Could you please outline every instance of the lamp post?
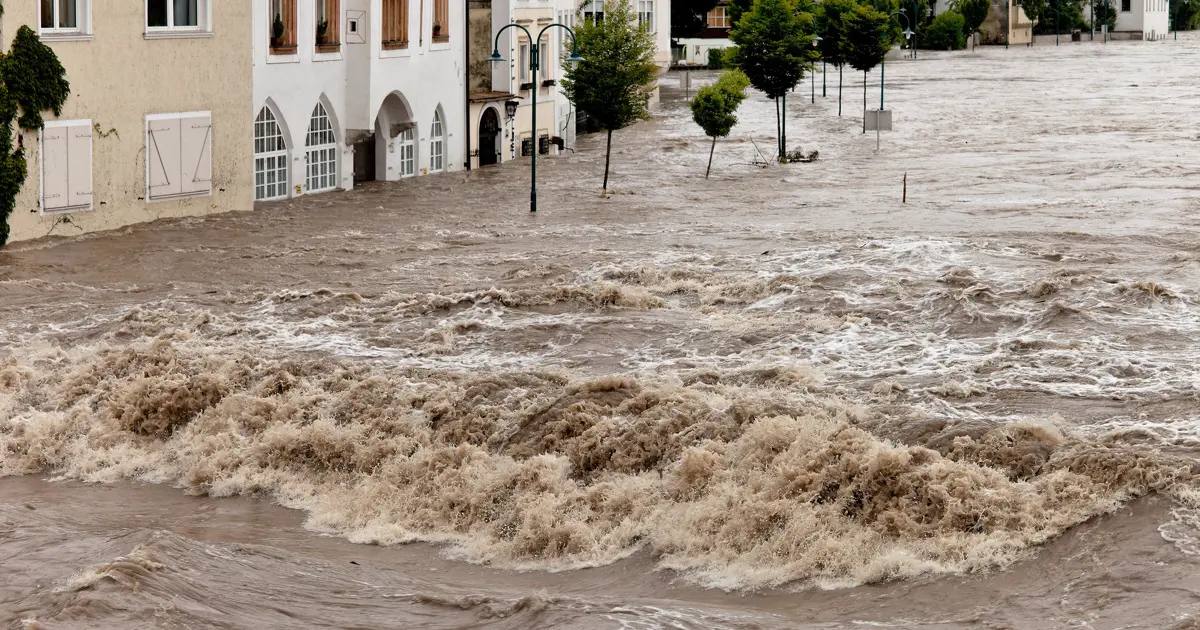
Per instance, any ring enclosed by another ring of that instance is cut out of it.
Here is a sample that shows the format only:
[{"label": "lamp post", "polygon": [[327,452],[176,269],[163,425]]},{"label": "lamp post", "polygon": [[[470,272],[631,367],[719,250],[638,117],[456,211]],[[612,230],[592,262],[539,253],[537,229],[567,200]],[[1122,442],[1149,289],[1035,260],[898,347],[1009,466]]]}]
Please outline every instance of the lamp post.
[{"label": "lamp post", "polygon": [[[815,104],[815,76],[811,82],[810,80],[812,94],[811,95],[811,103]],[[814,49],[818,47],[819,42],[823,39],[818,35],[814,35],[812,42]],[[810,61],[810,69],[811,67],[810,75],[815,75],[815,63]],[[824,95],[824,87],[823,89],[823,97]]]},{"label": "lamp post", "polygon": [[[880,110],[884,110],[884,83],[886,63],[886,52],[881,62]],[[909,27],[907,18],[902,9],[892,14],[893,17],[898,15],[905,18],[905,29],[903,33],[907,41],[915,34]]]},{"label": "lamp post", "polygon": [[538,150],[540,149],[536,123],[537,111],[537,94],[540,87],[536,80],[540,64],[541,40],[546,31],[554,27],[561,27],[571,34],[572,42],[572,54],[565,60],[570,63],[575,63],[583,59],[578,55],[577,42],[574,31],[568,26],[558,23],[552,23],[542,28],[536,40],[532,36],[529,30],[520,24],[510,23],[499,30],[495,37],[493,55],[487,60],[492,63],[505,62],[504,58],[500,56],[498,46],[500,37],[508,28],[518,28],[526,34],[530,41],[530,53],[529,64],[530,78],[533,79],[531,124],[534,143],[531,159],[530,213],[537,212],[536,186],[536,165]]}]

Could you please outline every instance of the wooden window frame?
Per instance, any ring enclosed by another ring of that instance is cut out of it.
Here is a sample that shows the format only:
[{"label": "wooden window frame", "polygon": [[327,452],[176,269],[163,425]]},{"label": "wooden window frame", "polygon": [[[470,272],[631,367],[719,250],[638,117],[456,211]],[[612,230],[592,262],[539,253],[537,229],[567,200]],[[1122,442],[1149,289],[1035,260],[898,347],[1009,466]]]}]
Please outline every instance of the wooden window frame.
[{"label": "wooden window frame", "polygon": [[[340,34],[340,0],[314,0],[314,10],[317,2],[321,2],[323,7],[323,15],[318,16],[315,10],[313,15],[327,21],[326,44],[316,43],[315,48],[317,53],[334,53],[339,52],[341,47]],[[314,42],[316,42],[316,35],[315,26],[320,20],[314,20]]]},{"label": "wooden window frame", "polygon": [[409,0],[382,0],[382,7],[381,35],[382,41],[381,46],[383,50],[398,50],[407,49],[409,45]]},{"label": "wooden window frame", "polygon": [[[272,0],[268,6],[268,36],[270,55],[291,55],[296,54],[298,49],[297,36],[297,0]],[[273,36],[274,23],[277,13],[273,10],[275,1],[279,1],[281,18],[284,25],[284,34],[277,43]]]},{"label": "wooden window frame", "polygon": [[[432,42],[437,43],[449,42],[450,38],[449,26],[450,16],[449,0],[433,0],[434,8],[433,15],[433,26],[431,25]],[[440,26],[440,30],[435,32],[432,27],[434,26]]]}]

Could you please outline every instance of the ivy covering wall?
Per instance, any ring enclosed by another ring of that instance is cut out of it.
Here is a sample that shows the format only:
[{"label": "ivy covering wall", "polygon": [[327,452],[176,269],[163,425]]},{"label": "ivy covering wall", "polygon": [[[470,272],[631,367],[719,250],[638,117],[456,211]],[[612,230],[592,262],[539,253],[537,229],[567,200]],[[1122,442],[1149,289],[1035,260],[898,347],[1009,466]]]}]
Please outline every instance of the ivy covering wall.
[{"label": "ivy covering wall", "polygon": [[[0,53],[0,146],[0,247],[7,242],[10,230],[8,220],[16,205],[16,199],[27,178],[27,166],[23,148],[19,145],[14,149],[14,141],[22,130],[39,130],[44,126],[43,111],[53,111],[56,116],[60,115],[70,89],[65,70],[52,49],[41,43],[36,32],[23,24],[18,32],[8,53]],[[0,17],[3,17],[3,4],[0,2]],[[12,128],[15,122],[19,129]]]}]

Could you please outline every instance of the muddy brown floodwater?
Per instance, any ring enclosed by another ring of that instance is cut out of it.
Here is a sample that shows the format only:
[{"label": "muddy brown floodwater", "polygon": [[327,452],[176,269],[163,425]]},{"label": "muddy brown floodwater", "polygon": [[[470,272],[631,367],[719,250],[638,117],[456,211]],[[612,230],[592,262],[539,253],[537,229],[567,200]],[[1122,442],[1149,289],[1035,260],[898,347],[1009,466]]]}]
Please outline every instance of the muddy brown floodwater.
[{"label": "muddy brown floodwater", "polygon": [[[718,143],[712,180],[702,178],[708,144],[690,120],[676,77],[668,76],[658,117],[615,136],[615,195],[600,200],[601,139],[583,138],[574,154],[543,162],[539,214],[527,213],[527,165],[430,177],[264,206],[256,211],[11,244],[0,255],[0,623],[9,628],[585,628],[589,629],[962,628],[1195,628],[1200,610],[1200,369],[1199,110],[1200,37],[1175,40],[934,54],[888,63],[887,99],[897,124],[876,155],[874,137],[859,133],[860,77],[846,73],[845,117],[836,116],[836,74],[813,105],[805,82],[788,102],[792,145],[821,152],[816,163],[755,168],[755,147],[773,147],[773,104],[757,94],[745,102],[732,137]],[[867,91],[877,107],[877,73]]]}]

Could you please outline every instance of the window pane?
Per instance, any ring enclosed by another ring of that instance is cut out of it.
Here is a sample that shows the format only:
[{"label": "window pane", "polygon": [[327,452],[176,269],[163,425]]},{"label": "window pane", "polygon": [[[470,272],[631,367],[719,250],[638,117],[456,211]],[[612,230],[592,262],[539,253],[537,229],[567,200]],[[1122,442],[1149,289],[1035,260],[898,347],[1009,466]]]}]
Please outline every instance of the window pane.
[{"label": "window pane", "polygon": [[168,0],[147,0],[147,25],[150,27],[164,27],[168,26],[167,6]]},{"label": "window pane", "polygon": [[174,26],[188,26],[193,27],[199,25],[198,14],[198,6],[199,0],[174,0]]},{"label": "window pane", "polygon": [[77,6],[78,0],[60,0],[59,17],[59,28],[77,28]]},{"label": "window pane", "polygon": [[41,0],[40,15],[40,24],[41,28],[54,28],[53,4],[53,0]]}]

